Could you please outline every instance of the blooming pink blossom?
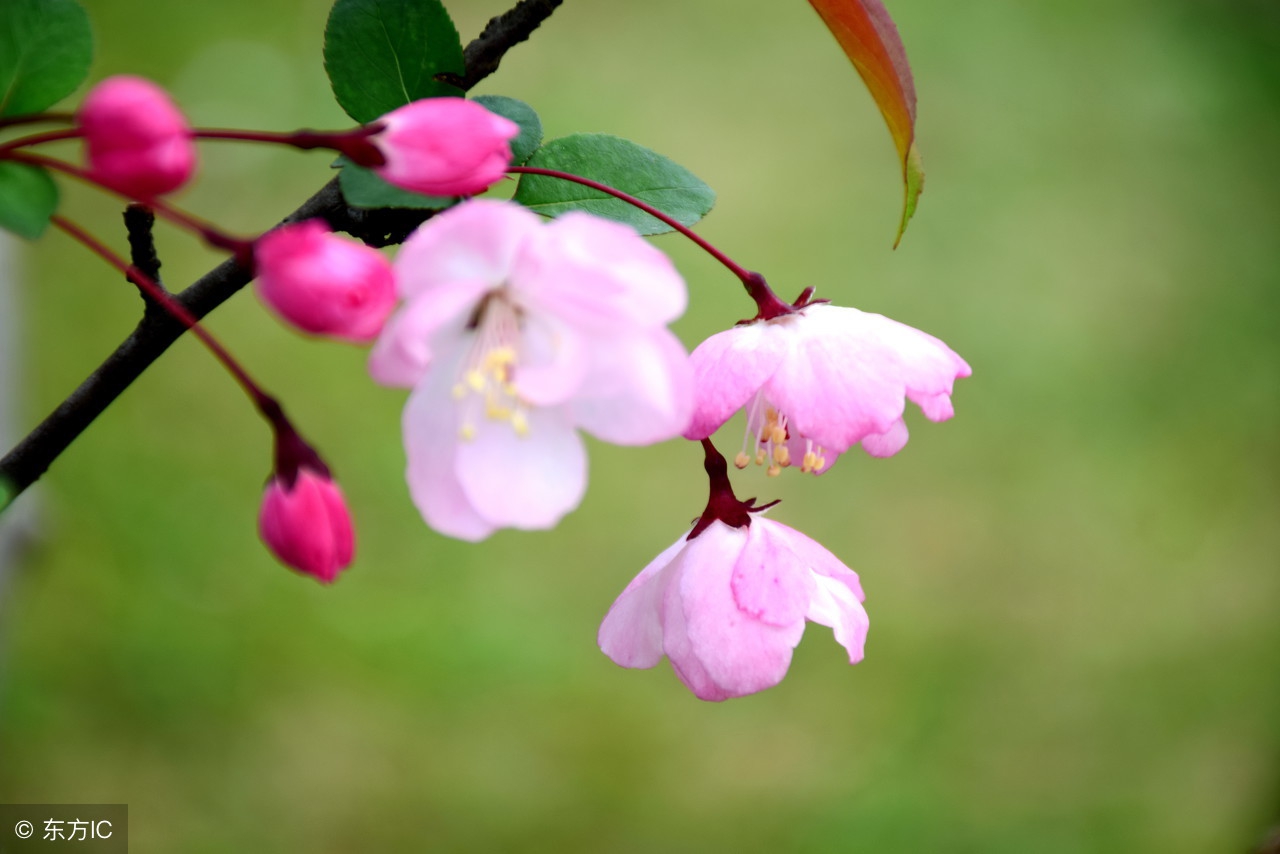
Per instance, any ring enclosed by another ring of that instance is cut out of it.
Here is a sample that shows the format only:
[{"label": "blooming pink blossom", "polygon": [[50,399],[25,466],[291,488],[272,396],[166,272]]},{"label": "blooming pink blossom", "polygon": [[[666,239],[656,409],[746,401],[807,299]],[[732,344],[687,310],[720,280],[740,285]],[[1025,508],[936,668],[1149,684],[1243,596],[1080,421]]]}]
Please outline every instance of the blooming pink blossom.
[{"label": "blooming pink blossom", "polygon": [[195,149],[188,123],[163,89],[144,79],[122,75],[105,79],[90,91],[77,114],[77,121],[83,133],[89,170],[94,178],[124,193],[143,199],[170,192],[182,186],[193,173],[195,162]]},{"label": "blooming pink blossom", "polygon": [[394,275],[390,262],[378,251],[362,244],[333,235],[321,220],[309,220],[284,226],[266,234],[256,242],[254,251],[257,270],[256,290],[260,298],[282,319],[306,332],[359,342],[371,341],[381,330],[396,303]]},{"label": "blooming pink blossom", "polygon": [[675,437],[686,427],[692,406],[687,354],[665,325],[683,312],[686,296],[683,282],[668,258],[627,227],[586,214],[572,212],[547,224],[527,209],[511,202],[473,199],[425,222],[405,243],[396,260],[397,282],[404,304],[388,324],[371,353],[370,371],[380,383],[413,388],[403,419],[410,491],[425,520],[438,531],[476,541],[502,527],[549,528],[580,502],[586,485],[586,456],[577,428],[615,444],[646,444]]},{"label": "blooming pink blossom", "polygon": [[387,113],[378,120],[384,128],[370,138],[387,162],[374,170],[386,181],[409,191],[438,196],[470,195],[482,192],[503,177],[512,157],[509,142],[521,132],[517,124],[488,110],[478,103],[460,98],[441,97],[418,100]]},{"label": "blooming pink blossom", "polygon": [[353,561],[354,537],[352,523],[341,491],[326,474],[307,468],[299,468],[291,484],[281,475],[274,476],[265,490],[259,516],[259,529],[262,539],[280,561],[325,583],[330,583]]},{"label": "blooming pink blossom", "polygon": [[740,408],[747,407],[748,427],[743,449],[734,462],[741,468],[751,462],[768,463],[770,475],[789,465],[799,465],[803,471],[817,473],[827,470],[838,455],[859,442],[868,454],[883,458],[897,453],[907,443],[908,431],[903,419],[906,398],[918,404],[928,419],[943,422],[954,414],[950,397],[955,379],[971,375],[968,364],[937,338],[882,316],[827,304],[811,304],[792,314],[745,324],[712,336],[692,352],[697,405],[685,437],[697,440],[711,435]]},{"label": "blooming pink blossom", "polygon": [[818,543],[789,527],[758,516],[739,528],[716,519],[690,539],[683,536],[645,567],[615,601],[600,627],[598,641],[602,651],[617,664],[630,668],[651,668],[666,654],[680,680],[700,699],[716,701],[751,694],[776,685],[785,675],[808,620],[833,628],[836,640],[847,649],[851,664],[861,661],[869,624],[858,576]]}]

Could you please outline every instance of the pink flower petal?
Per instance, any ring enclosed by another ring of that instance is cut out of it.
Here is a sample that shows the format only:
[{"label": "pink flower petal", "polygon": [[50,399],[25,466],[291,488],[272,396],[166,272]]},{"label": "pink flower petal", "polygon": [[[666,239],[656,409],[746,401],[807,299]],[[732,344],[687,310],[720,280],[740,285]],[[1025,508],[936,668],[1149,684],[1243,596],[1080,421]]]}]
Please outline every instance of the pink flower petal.
[{"label": "pink flower petal", "polygon": [[458,205],[436,215],[421,226],[406,240],[395,260],[397,282],[402,298],[410,299],[432,289],[450,289],[458,282],[486,282],[492,287],[501,286],[507,281],[516,257],[525,241],[540,230],[541,219],[523,206],[497,200],[475,199]]},{"label": "pink flower petal", "polygon": [[604,441],[625,445],[644,445],[675,438],[687,426],[693,407],[692,377],[687,355],[680,341],[664,327],[648,333],[598,342],[592,350],[591,370],[579,393],[571,403],[572,418],[578,426]]},{"label": "pink flower petal", "polygon": [[689,357],[694,376],[695,404],[693,415],[684,435],[687,439],[698,440],[709,437],[739,409],[748,402],[781,366],[790,344],[790,330],[787,325],[771,323],[754,323],[717,333],[700,344]]},{"label": "pink flower petal", "polygon": [[798,332],[792,350],[765,387],[765,393],[787,416],[792,429],[822,446],[842,453],[866,435],[884,433],[901,417],[904,409],[903,388],[881,350],[870,342],[852,335],[837,334],[832,330],[834,317],[821,309],[832,309],[824,305],[807,309],[803,319],[803,335]]},{"label": "pink flower petal", "polygon": [[621,327],[650,327],[664,325],[683,313],[687,298],[685,284],[672,262],[631,228],[584,213],[572,212],[557,218],[525,245],[512,280],[521,302],[535,311],[554,314],[581,328],[608,332]]},{"label": "pink flower petal", "polygon": [[566,402],[580,389],[590,370],[587,341],[580,331],[552,316],[527,314],[524,318],[518,367],[514,377],[514,383],[521,398],[533,406],[553,406]]},{"label": "pink flower petal", "polygon": [[814,590],[806,614],[807,619],[832,628],[835,638],[848,651],[850,664],[856,664],[862,660],[869,627],[869,619],[862,604],[846,585],[835,579],[813,572]]},{"label": "pink flower petal", "polygon": [[437,366],[425,383],[412,392],[403,414],[403,431],[408,463],[406,475],[412,498],[427,524],[443,534],[470,541],[478,541],[487,537],[498,527],[477,513],[465,493],[456,472],[455,458],[459,441],[457,413],[449,397],[450,375],[445,372],[456,365],[457,355],[451,353],[449,363]]},{"label": "pink flower petal", "polygon": [[862,438],[861,444],[865,452],[872,457],[883,458],[892,456],[902,449],[908,441],[909,433],[904,421],[900,418],[884,433],[867,435]]},{"label": "pink flower petal", "polygon": [[373,379],[382,385],[411,388],[417,385],[431,364],[433,345],[432,338],[443,329],[452,329],[451,338],[458,333],[490,286],[484,280],[456,281],[449,287],[428,290],[407,302],[387,323],[370,353],[368,368]]},{"label": "pink flower petal", "polygon": [[663,654],[660,612],[663,599],[671,574],[668,570],[686,544],[685,535],[681,537],[648,564],[631,582],[617,598],[601,624],[598,635],[598,643],[602,651],[618,665],[630,668],[651,668],[659,662]]},{"label": "pink flower petal", "polygon": [[[804,629],[803,619],[784,627],[770,625],[752,617],[738,606],[732,591],[733,568],[737,561],[725,560],[726,553],[732,553],[746,537],[745,531],[715,523],[691,542],[684,556],[684,569],[680,577],[679,593],[691,654],[718,688],[728,696],[742,696],[772,687],[784,677]],[[748,539],[742,550],[754,549],[755,545]]]},{"label": "pink flower petal", "polygon": [[480,517],[493,526],[526,529],[544,529],[552,527],[581,501],[586,485],[586,456],[582,442],[562,409],[538,409],[528,411],[528,432],[520,436],[509,422],[481,417],[475,424],[475,437],[459,443],[455,462],[457,477],[468,500]]},{"label": "pink flower petal", "polygon": [[748,529],[748,542],[733,567],[731,585],[736,604],[746,614],[772,626],[789,627],[803,621],[813,590],[813,582],[810,574],[797,560],[786,537],[772,524],[760,524],[768,520],[755,519]]},{"label": "pink flower petal", "polygon": [[857,574],[846,566],[840,559],[816,541],[791,527],[758,515],[752,522],[752,526],[765,526],[771,529],[771,536],[775,542],[783,542],[800,566],[836,580],[848,587],[857,599],[862,602],[865,598]]}]

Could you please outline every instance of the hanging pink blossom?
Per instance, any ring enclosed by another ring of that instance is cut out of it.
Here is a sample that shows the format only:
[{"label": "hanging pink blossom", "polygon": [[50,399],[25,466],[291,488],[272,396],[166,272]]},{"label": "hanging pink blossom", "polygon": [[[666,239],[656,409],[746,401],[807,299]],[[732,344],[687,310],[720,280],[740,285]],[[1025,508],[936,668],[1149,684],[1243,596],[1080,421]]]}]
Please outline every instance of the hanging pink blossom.
[{"label": "hanging pink blossom", "polygon": [[257,272],[255,289],[262,301],[282,319],[305,332],[362,343],[374,340],[397,303],[394,276],[390,262],[376,249],[331,234],[326,224],[318,219],[283,226],[262,236],[256,243],[254,250]]},{"label": "hanging pink blossom", "polygon": [[304,467],[297,470],[292,483],[279,474],[271,480],[264,493],[259,516],[259,529],[262,539],[281,562],[324,583],[330,583],[352,562],[354,551],[354,535],[351,520],[341,491],[327,474]]},{"label": "hanging pink blossom", "polygon": [[460,98],[441,97],[418,100],[387,113],[377,121],[384,127],[369,140],[382,154],[386,162],[374,170],[386,181],[407,190],[434,196],[473,195],[484,191],[503,177],[512,157],[509,142],[520,133],[519,125],[488,110],[480,104]]},{"label": "hanging pink blossom", "polygon": [[83,133],[89,170],[94,178],[121,192],[144,199],[176,190],[190,178],[195,166],[195,150],[189,125],[163,89],[143,78],[121,75],[103,80],[89,92],[75,117]]},{"label": "hanging pink blossom", "polygon": [[404,302],[377,342],[370,358],[371,375],[381,383],[414,388],[403,416],[410,492],[427,522],[443,534],[476,541],[503,527],[548,529],[581,501],[586,481],[586,459],[579,428],[609,442],[630,445],[648,444],[677,436],[687,425],[692,403],[687,353],[665,325],[685,310],[685,285],[669,260],[630,228],[583,213],[570,213],[547,224],[523,206],[508,202],[474,199],[430,219],[406,241],[396,260],[397,284]]},{"label": "hanging pink blossom", "polygon": [[827,470],[838,455],[860,442],[868,454],[883,458],[897,453],[907,443],[908,431],[903,418],[906,399],[918,404],[930,421],[945,421],[954,414],[950,397],[955,379],[971,375],[968,364],[937,338],[883,316],[826,304],[811,304],[791,314],[738,326],[708,338],[690,355],[694,370],[697,406],[685,437],[697,440],[711,435],[740,408],[747,407],[748,433],[735,463],[740,469],[753,461],[768,464],[770,475],[789,465],[817,474]]},{"label": "hanging pink blossom", "polygon": [[617,664],[630,668],[651,668],[666,654],[680,680],[700,699],[715,701],[751,694],[776,685],[785,675],[808,620],[833,628],[836,640],[847,649],[850,664],[861,661],[869,623],[862,603],[864,596],[857,575],[818,543],[789,527],[758,516],[739,528],[716,519],[690,539],[683,537],[653,560],[617,598],[600,627],[598,641],[602,651]]}]

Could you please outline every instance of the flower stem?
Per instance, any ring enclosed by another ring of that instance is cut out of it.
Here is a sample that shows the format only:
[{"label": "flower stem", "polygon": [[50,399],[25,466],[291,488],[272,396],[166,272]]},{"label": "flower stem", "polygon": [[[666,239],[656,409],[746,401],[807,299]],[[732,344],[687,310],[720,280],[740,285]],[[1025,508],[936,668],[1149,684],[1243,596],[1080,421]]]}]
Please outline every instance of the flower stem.
[{"label": "flower stem", "polygon": [[243,141],[285,145],[303,150],[322,148],[338,151],[360,166],[372,168],[384,165],[386,161],[381,151],[368,138],[382,129],[381,124],[376,123],[347,131],[331,132],[319,132],[306,129],[290,132],[250,131],[231,129],[196,129],[192,132],[194,137],[201,139]]},{"label": "flower stem", "polygon": [[75,121],[75,114],[64,112],[45,112],[0,119],[0,129],[27,124],[44,123],[71,123]]},{"label": "flower stem", "polygon": [[634,196],[603,183],[564,171],[536,167],[516,166],[506,170],[512,174],[531,174],[557,178],[579,184],[615,197],[658,219],[695,243],[737,276],[758,307],[757,319],[769,319],[794,312],[795,308],[782,301],[770,288],[762,275],[744,268],[704,238],[671,216]]},{"label": "flower stem", "polygon": [[119,270],[150,299],[196,335],[229,372],[254,403],[257,409],[274,425],[283,416],[278,402],[263,390],[220,342],[200,324],[194,316],[153,279],[137,267],[129,263],[79,226],[61,215],[54,214],[51,218],[52,224],[78,241],[112,266]]},{"label": "flower stem", "polygon": [[230,252],[241,266],[250,271],[253,267],[253,242],[234,237],[195,217],[153,197],[149,198],[136,197],[96,178],[84,169],[54,158],[30,153],[13,153],[8,155],[8,159],[44,167],[68,175],[91,185],[105,189],[132,202],[141,203],[154,210],[163,217],[200,235],[210,246]]},{"label": "flower stem", "polygon": [[709,479],[709,494],[707,506],[686,539],[691,540],[700,534],[715,521],[719,521],[731,527],[745,527],[750,525],[750,514],[763,511],[778,504],[779,499],[756,507],[754,497],[743,502],[735,496],[728,475],[728,463],[708,437],[700,440],[704,451],[704,467]]},{"label": "flower stem", "polygon": [[46,132],[12,140],[0,145],[0,157],[12,150],[44,143],[76,138],[82,136],[82,130],[78,128],[66,129]]}]

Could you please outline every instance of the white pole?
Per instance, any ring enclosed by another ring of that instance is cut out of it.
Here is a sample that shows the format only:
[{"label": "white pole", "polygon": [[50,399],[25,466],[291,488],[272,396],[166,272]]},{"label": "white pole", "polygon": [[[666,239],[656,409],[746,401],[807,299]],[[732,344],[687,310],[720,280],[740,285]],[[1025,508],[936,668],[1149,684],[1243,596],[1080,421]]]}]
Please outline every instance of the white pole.
[{"label": "white pole", "polygon": [[[18,263],[20,244],[16,238],[0,231],[0,454],[7,452],[20,438],[21,421],[18,416],[21,332],[19,297],[21,273]],[[32,504],[29,497],[21,499],[0,517],[0,604],[4,601],[9,577],[24,542],[28,541],[31,532]]]}]

